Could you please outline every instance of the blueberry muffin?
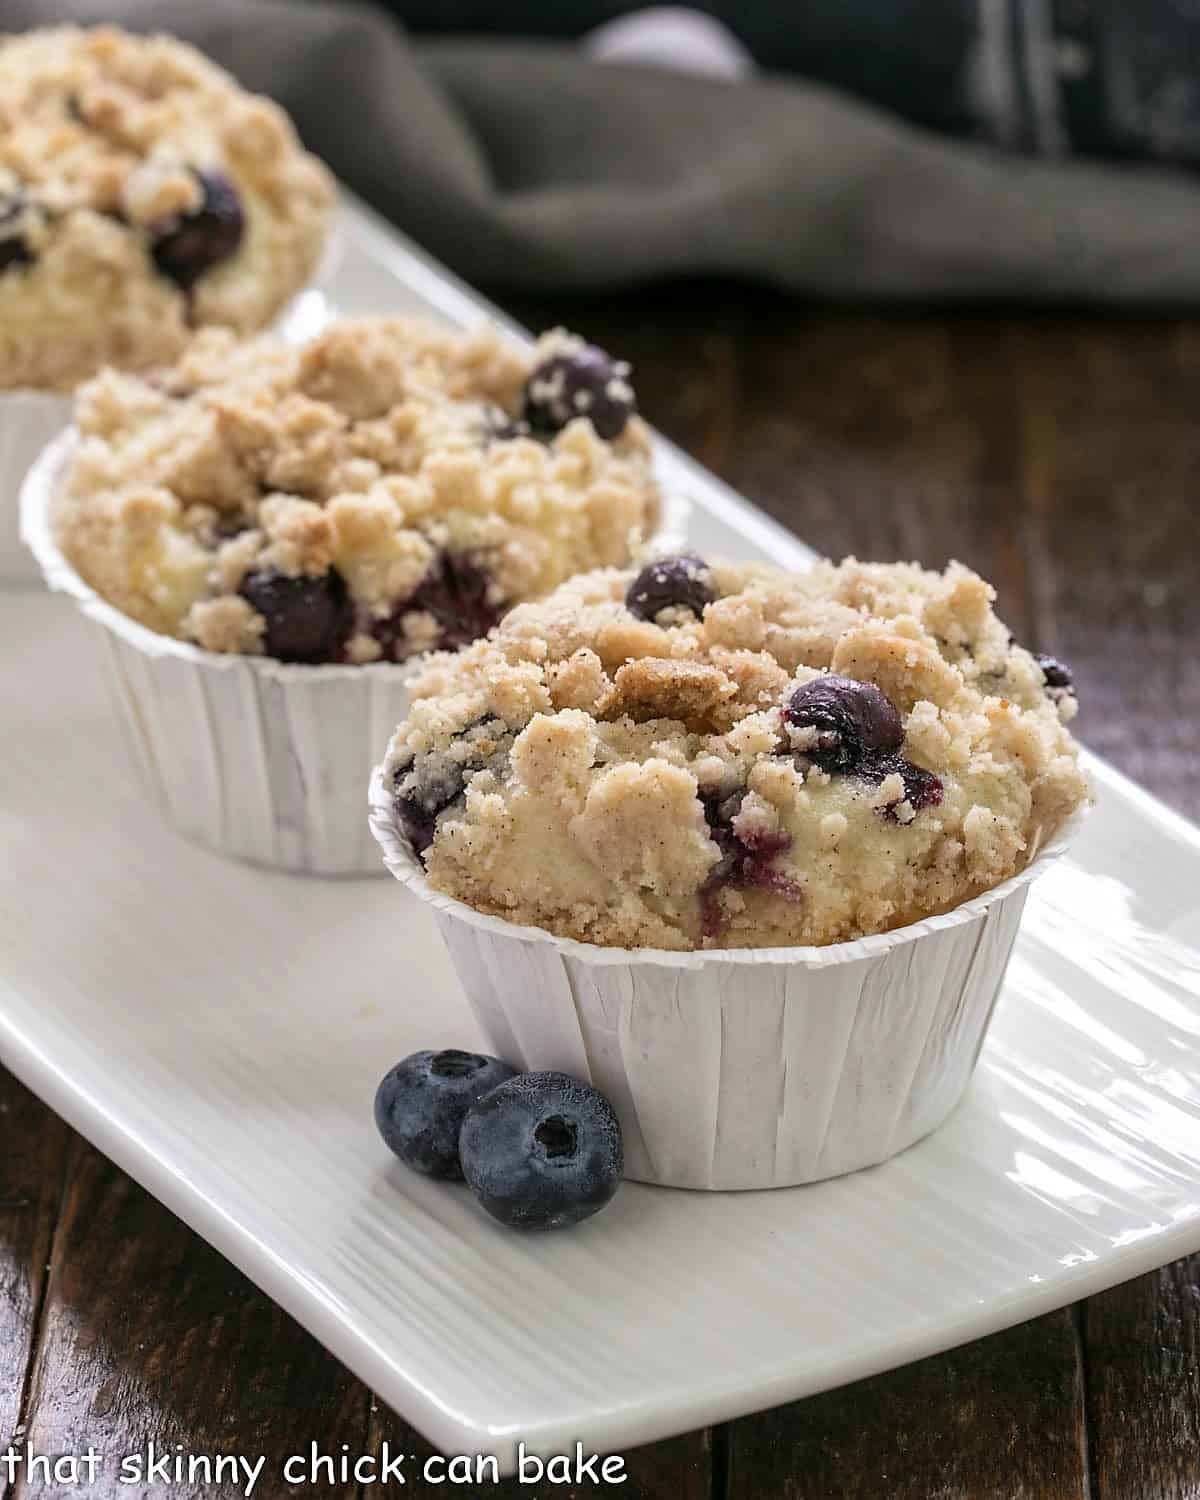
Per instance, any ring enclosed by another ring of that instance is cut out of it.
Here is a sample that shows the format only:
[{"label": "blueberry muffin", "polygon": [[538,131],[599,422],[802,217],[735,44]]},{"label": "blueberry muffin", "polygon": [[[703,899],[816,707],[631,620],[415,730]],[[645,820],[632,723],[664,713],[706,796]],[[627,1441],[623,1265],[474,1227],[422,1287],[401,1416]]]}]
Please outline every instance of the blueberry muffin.
[{"label": "blueberry muffin", "polygon": [[64,480],[55,515],[60,547],[85,580],[117,608],[154,630],[217,652],[266,654],[285,661],[319,663],[401,662],[430,648],[455,648],[484,634],[512,603],[539,597],[579,570],[627,564],[658,524],[648,431],[635,413],[628,367],[561,331],[546,335],[533,351],[515,347],[489,327],[464,337],[412,319],[380,319],[338,324],[303,348],[263,339],[239,344],[224,330],[204,330],[175,365],[142,376],[108,370],[80,388],[76,419],[82,440]]},{"label": "blueberry muffin", "polygon": [[69,389],[107,363],[137,369],[178,357],[194,327],[219,324],[247,335],[269,324],[292,296],[310,280],[325,244],[334,204],[333,181],[323,166],[302,150],[287,116],[269,100],[244,93],[229,76],[190,47],[166,37],[135,37],[110,28],[60,28],[0,38],[0,388]]},{"label": "blueberry muffin", "polygon": [[600,570],[570,581],[545,600],[513,609],[492,637],[459,653],[431,656],[413,684],[413,707],[391,743],[384,771],[398,820],[436,888],[486,912],[596,944],[676,949],[834,943],[888,930],[951,908],[1015,874],[1089,794],[1066,723],[1077,707],[1068,670],[1017,645],[992,609],[993,589],[959,564],[938,573],[907,564],[824,563],[801,575],[680,556],[634,571]]}]

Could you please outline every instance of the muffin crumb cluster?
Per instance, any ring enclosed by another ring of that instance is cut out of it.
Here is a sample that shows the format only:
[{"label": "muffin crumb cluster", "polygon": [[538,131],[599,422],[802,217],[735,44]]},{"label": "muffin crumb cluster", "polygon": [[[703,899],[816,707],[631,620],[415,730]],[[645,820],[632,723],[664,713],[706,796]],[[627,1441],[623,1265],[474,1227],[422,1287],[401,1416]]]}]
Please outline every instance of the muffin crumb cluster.
[{"label": "muffin crumb cluster", "polygon": [[627,563],[658,525],[658,503],[646,430],[631,408],[610,440],[599,436],[589,414],[573,415],[552,432],[543,413],[532,436],[534,397],[546,369],[599,353],[556,330],[530,352],[502,340],[492,328],[461,336],[412,319],[376,319],[339,324],[300,349],[262,340],[239,343],[225,330],[203,330],[173,366],[141,375],[106,371],[82,388],[76,408],[81,442],[70,466],[56,519],[63,550],[87,581],[115,606],[152,629],[218,652],[264,654],[296,662],[400,662],[429,649],[461,646],[486,633],[513,602],[540,596],[579,570]]},{"label": "muffin crumb cluster", "polygon": [[176,358],[195,327],[218,324],[248,335],[269,324],[293,295],[311,279],[326,241],[334,204],[333,180],[323,165],[301,148],[287,115],[270,100],[245,93],[230,76],[190,47],[169,37],[136,37],[108,27],[85,30],[63,26],[0,39],[0,388],[68,389],[107,363],[137,369]]},{"label": "muffin crumb cluster", "polygon": [[826,944],[887,930],[952,907],[1017,873],[1088,794],[1066,723],[1076,708],[1073,694],[1012,638],[993,611],[991,587],[959,564],[937,574],[909,564],[824,563],[798,576],[764,566],[720,565],[689,556],[650,563],[640,574],[608,569],[570,580],[543,601],[515,608],[486,642],[430,658],[413,686],[414,708],[393,739],[386,765],[397,813],[434,886],[488,912],[586,941],[630,948]]}]

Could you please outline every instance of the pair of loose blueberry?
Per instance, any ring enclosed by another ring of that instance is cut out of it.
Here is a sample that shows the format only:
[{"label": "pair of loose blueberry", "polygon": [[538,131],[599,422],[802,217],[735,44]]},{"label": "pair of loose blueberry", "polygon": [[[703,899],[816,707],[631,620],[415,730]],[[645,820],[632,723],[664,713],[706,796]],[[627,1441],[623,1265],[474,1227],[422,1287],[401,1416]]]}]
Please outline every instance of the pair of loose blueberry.
[{"label": "pair of loose blueberry", "polygon": [[414,1053],[393,1067],[382,1080],[375,1098],[375,1121],[385,1144],[408,1166],[433,1178],[465,1180],[485,1210],[503,1224],[522,1229],[555,1229],[580,1222],[603,1208],[616,1193],[624,1165],[620,1126],[608,1100],[591,1086],[558,1071],[522,1073],[497,1058],[450,1049]]}]

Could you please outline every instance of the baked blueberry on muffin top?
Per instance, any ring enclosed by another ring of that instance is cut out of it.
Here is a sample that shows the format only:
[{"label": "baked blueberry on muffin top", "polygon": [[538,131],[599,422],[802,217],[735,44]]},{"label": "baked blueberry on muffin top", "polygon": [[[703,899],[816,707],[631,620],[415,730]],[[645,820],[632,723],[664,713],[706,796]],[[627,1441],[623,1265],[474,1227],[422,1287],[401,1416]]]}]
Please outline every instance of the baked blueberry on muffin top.
[{"label": "baked blueberry on muffin top", "polygon": [[245,93],[231,77],[190,47],[167,37],[136,37],[108,27],[85,30],[63,27],[0,38],[0,388],[68,389],[107,363],[135,369],[177,357],[194,328],[215,323],[247,335],[269,324],[292,296],[312,278],[326,239],[334,204],[333,180],[322,165],[302,149],[287,116],[273,102]]},{"label": "baked blueberry on muffin top", "polygon": [[485,642],[428,658],[412,687],[413,707],[391,744],[384,771],[396,818],[435,887],[487,912],[601,945],[679,949],[833,943],[887,930],[954,906],[1017,873],[1089,794],[1066,723],[1077,706],[1056,675],[1012,639],[992,609],[992,588],[959,564],[937,573],[909,564],[824,563],[799,576],[762,565],[723,565],[689,554],[632,571],[602,570],[570,580],[546,599],[514,608]]},{"label": "baked blueberry on muffin top", "polygon": [[55,517],[61,548],[87,582],[116,607],[152,629],[211,649],[311,663],[401,662],[427,649],[459,647],[488,632],[509,606],[547,593],[574,572],[628,562],[658,524],[648,436],[628,397],[619,431],[608,411],[607,440],[598,434],[586,403],[540,417],[536,436],[524,414],[548,364],[557,370],[599,353],[559,330],[526,351],[501,340],[492,328],[462,336],[410,319],[376,319],[338,324],[301,349],[263,339],[239,344],[224,330],[203,330],[175,365],[142,375],[106,371],[80,389],[75,417],[82,439],[66,474]]}]

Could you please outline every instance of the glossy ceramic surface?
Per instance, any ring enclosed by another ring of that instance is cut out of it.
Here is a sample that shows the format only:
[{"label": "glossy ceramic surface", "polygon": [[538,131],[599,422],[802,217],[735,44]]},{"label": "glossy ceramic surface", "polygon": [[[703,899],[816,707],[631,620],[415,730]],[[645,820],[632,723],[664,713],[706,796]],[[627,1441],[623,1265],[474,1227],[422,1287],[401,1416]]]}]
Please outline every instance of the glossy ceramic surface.
[{"label": "glossy ceramic surface", "polygon": [[[963,1104],[941,1130],[882,1167],[811,1187],[732,1195],[625,1186],[610,1209],[575,1233],[526,1239],[500,1230],[461,1189],[418,1180],[392,1161],[374,1134],[370,1099],[385,1065],[421,1045],[472,1045],[478,1036],[429,912],[389,882],[304,880],[232,863],[179,840],[137,796],[94,667],[86,625],[66,601],[13,592],[0,597],[0,704],[0,761],[0,1057],[62,1114],[247,1272],[443,1450],[510,1453],[518,1437],[540,1450],[619,1449],[841,1383],[1011,1324],[1200,1247],[1200,832],[1102,765],[1094,766],[1099,804],[1071,851],[1036,882],[981,1064]],[[482,315],[468,296],[353,207],[335,297],[349,311],[408,305],[461,321]],[[805,548],[667,449],[663,466],[695,499],[699,547],[804,562]]]}]

